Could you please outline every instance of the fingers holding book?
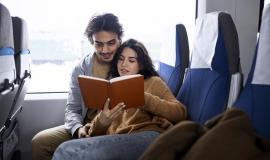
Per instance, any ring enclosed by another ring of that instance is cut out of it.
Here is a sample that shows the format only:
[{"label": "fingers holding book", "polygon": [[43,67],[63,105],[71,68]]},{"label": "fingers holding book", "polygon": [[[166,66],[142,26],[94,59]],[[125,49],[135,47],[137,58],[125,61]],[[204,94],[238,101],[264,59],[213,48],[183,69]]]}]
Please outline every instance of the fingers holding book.
[{"label": "fingers holding book", "polygon": [[100,123],[104,126],[107,126],[111,124],[111,122],[121,114],[122,114],[125,108],[125,104],[122,102],[117,104],[114,108],[110,110],[109,107],[110,99],[108,98],[105,103],[103,109],[99,115],[99,119]]}]

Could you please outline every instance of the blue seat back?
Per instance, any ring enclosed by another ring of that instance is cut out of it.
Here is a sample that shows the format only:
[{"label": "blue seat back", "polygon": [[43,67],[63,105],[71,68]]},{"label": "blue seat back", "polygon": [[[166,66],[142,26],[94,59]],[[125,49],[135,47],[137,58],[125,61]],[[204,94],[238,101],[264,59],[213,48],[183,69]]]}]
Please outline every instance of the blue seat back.
[{"label": "blue seat back", "polygon": [[174,95],[176,96],[182,84],[183,79],[185,71],[185,70],[188,66],[189,60],[189,49],[188,38],[185,26],[182,24],[177,24],[176,27],[176,42],[175,40],[176,46],[176,52],[175,66],[172,66],[162,62],[159,62],[159,72],[160,76],[164,79]]},{"label": "blue seat back", "polygon": [[212,12],[214,13],[209,13],[197,19],[196,24],[196,35],[189,68],[186,73],[184,81],[176,98],[186,105],[188,113],[188,119],[201,123],[202,123],[222,112],[225,111],[229,94],[231,75],[239,71],[239,53],[238,38],[236,28],[230,15],[223,12]]},{"label": "blue seat back", "polygon": [[253,126],[258,134],[270,138],[270,79],[270,70],[269,72],[270,65],[269,64],[270,58],[270,5],[267,5],[263,13],[262,21],[259,38],[252,65],[251,69],[249,73],[248,79],[240,96],[236,102],[234,103],[234,107],[241,109],[247,113],[251,121]]},{"label": "blue seat back", "polygon": [[4,125],[8,116],[10,110],[18,87],[14,84],[16,78],[16,74],[14,58],[14,48],[13,37],[12,22],[10,14],[7,8],[0,3],[0,130]]},{"label": "blue seat back", "polygon": [[20,111],[26,94],[30,78],[30,62],[31,64],[30,55],[30,51],[28,45],[28,33],[26,21],[19,17],[12,17],[13,28],[14,44],[15,54],[14,54],[16,70],[16,82],[19,86],[18,92],[16,94],[12,109],[10,111],[9,117],[11,118],[15,118],[16,114]]},{"label": "blue seat back", "polygon": [[19,79],[21,80],[29,76],[30,72],[30,66],[31,62],[30,57],[30,52],[28,43],[29,41],[28,36],[28,32],[27,25],[24,19],[23,19],[19,17],[12,17],[13,29],[14,41],[15,59],[16,71],[17,75],[17,79]]}]

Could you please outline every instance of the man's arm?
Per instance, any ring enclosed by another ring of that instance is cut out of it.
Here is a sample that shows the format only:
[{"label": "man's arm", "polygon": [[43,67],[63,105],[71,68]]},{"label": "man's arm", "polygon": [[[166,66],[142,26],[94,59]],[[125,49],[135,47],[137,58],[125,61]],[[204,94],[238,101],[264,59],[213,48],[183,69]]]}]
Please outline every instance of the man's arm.
[{"label": "man's arm", "polygon": [[67,102],[65,112],[65,127],[69,133],[73,136],[74,136],[74,134],[78,128],[83,126],[82,107],[81,95],[79,87],[77,78],[80,73],[82,72],[79,64],[73,69],[70,82],[70,90],[69,90]]}]

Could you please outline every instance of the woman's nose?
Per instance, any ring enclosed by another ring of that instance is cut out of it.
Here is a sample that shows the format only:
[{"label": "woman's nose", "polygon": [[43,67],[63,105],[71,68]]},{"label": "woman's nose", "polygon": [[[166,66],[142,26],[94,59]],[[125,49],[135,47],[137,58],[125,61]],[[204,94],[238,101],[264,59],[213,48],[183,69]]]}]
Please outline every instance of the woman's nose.
[{"label": "woman's nose", "polygon": [[124,60],[122,64],[122,66],[126,66],[127,64],[127,60]]}]

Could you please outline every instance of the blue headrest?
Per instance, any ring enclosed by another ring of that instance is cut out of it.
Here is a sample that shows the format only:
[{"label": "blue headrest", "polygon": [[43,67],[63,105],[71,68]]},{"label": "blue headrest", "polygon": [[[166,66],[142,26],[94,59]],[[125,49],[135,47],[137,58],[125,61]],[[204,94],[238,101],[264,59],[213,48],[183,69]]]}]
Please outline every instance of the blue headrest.
[{"label": "blue headrest", "polygon": [[190,63],[191,68],[207,68],[220,72],[227,72],[229,67],[228,68],[227,56],[224,42],[224,38],[222,30],[219,24],[219,16],[222,12],[213,12],[205,15],[197,19],[196,24],[196,37],[192,54],[191,65]]},{"label": "blue headrest", "polygon": [[30,51],[28,47],[28,34],[27,25],[25,21],[22,18],[18,17],[12,17],[13,26],[14,38],[15,57],[15,61],[17,74],[17,78],[19,81],[29,76],[30,70]]},{"label": "blue headrest", "polygon": [[30,54],[29,48],[28,45],[29,40],[28,37],[28,33],[26,21],[19,17],[12,17],[13,29],[14,40],[14,44],[15,54]]},{"label": "blue headrest", "polygon": [[234,106],[246,112],[250,118],[253,126],[258,133],[269,138],[270,138],[270,79],[270,62],[269,64],[270,58],[270,45],[269,47],[270,41],[270,5],[268,5],[264,10],[263,14],[261,27],[260,31],[260,35],[254,57],[251,69],[245,86],[239,98],[235,103]]},{"label": "blue headrest", "polygon": [[185,69],[188,65],[189,61],[189,47],[187,33],[184,25],[182,24],[178,24],[176,25],[175,44],[176,48],[175,49],[175,53],[176,57],[175,61],[175,65],[172,66],[162,62],[159,62],[159,71],[160,75],[166,82],[170,89],[173,93],[176,96],[178,92],[183,80]]},{"label": "blue headrest", "polygon": [[186,30],[184,25],[182,24],[177,24],[176,27],[176,42],[175,40],[176,46],[176,54],[175,67],[174,67],[168,80],[168,85],[174,94],[176,96],[182,83],[185,71],[185,70],[188,66],[189,60],[189,49],[188,38]]},{"label": "blue headrest", "polygon": [[187,32],[185,26],[182,24],[177,24],[176,27],[176,56],[175,67],[180,66],[184,68],[186,68],[188,66],[189,60],[189,46]]}]

